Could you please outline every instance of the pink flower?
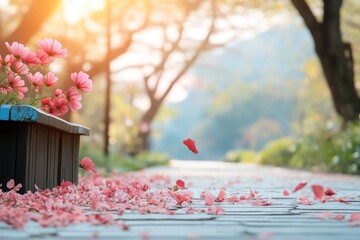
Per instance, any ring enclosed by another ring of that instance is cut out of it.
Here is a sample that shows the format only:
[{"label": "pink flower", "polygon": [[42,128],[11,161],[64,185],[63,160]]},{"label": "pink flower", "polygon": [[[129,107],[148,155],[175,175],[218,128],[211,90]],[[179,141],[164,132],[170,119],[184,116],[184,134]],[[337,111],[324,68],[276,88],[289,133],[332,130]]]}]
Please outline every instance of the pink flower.
[{"label": "pink flower", "polygon": [[85,171],[89,171],[95,173],[97,173],[97,171],[95,167],[95,165],[91,159],[87,157],[83,158],[80,162],[80,167],[84,169]]},{"label": "pink flower", "polygon": [[51,38],[45,38],[45,39],[38,41],[37,44],[41,50],[45,53],[50,57],[55,57],[53,58],[62,57],[66,57],[67,55],[67,49],[63,49],[61,43]]},{"label": "pink flower", "polygon": [[14,42],[10,45],[7,41],[5,44],[9,51],[16,59],[20,59],[20,60],[28,58],[28,56],[30,53],[30,51],[28,47],[26,47],[22,44],[17,42]]},{"label": "pink flower", "polygon": [[80,102],[80,101],[82,98],[82,97],[79,92],[77,88],[75,87],[71,87],[67,90],[66,95],[66,97],[68,101],[71,111],[75,111],[79,110],[82,106]]},{"label": "pink flower", "polygon": [[24,92],[27,92],[28,90],[28,88],[24,86],[25,84],[24,80],[21,79],[20,76],[16,75],[15,77],[14,73],[11,72],[8,77],[8,82],[13,91],[17,92],[18,94],[18,98],[21,99],[24,97]]},{"label": "pink flower", "polygon": [[36,53],[31,52],[27,55],[29,56],[24,57],[22,60],[23,63],[28,64],[40,64],[41,62]]},{"label": "pink flower", "polygon": [[15,73],[21,74],[25,74],[29,73],[29,69],[28,66],[21,61],[17,59],[12,55],[7,55],[5,58],[5,62],[9,65],[11,70]]},{"label": "pink flower", "polygon": [[41,108],[42,110],[54,115],[55,115],[56,111],[56,109],[53,102],[52,102],[50,97],[46,97],[42,99],[41,100]]},{"label": "pink flower", "polygon": [[54,73],[50,72],[44,77],[44,82],[45,86],[50,87],[56,84],[58,80],[58,76],[57,78]]},{"label": "pink flower", "polygon": [[28,74],[27,77],[29,81],[32,85],[36,93],[37,92],[38,92],[40,88],[44,83],[44,77],[40,72],[36,72],[34,75],[31,73]]},{"label": "pink flower", "polygon": [[78,73],[72,73],[71,76],[72,81],[74,82],[79,90],[85,92],[91,92],[92,90],[92,81],[93,80],[89,79],[89,75],[81,71]]},{"label": "pink flower", "polygon": [[62,90],[60,89],[56,89],[55,92],[55,96],[59,98],[61,97],[65,97],[65,96]]},{"label": "pink flower", "polygon": [[67,113],[68,111],[67,102],[65,98],[54,98],[53,103],[54,108],[56,109],[56,114],[54,115],[58,116],[61,116]]},{"label": "pink flower", "polygon": [[45,52],[43,50],[39,49],[36,53],[36,55],[39,60],[41,64],[49,64],[55,61],[55,58],[50,56]]},{"label": "pink flower", "polygon": [[29,73],[29,69],[28,69],[27,65],[26,65],[20,61],[19,61],[15,62],[15,63],[11,65],[11,70],[16,73],[21,74],[27,74]]}]

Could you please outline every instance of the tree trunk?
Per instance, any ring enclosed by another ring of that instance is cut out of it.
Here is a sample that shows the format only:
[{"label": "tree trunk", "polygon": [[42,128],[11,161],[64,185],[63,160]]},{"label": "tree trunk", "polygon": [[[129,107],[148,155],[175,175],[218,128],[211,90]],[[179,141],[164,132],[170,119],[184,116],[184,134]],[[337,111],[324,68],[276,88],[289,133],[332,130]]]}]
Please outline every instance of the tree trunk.
[{"label": "tree trunk", "polygon": [[323,22],[319,23],[311,11],[305,0],[292,0],[292,2],[302,17],[312,36],[315,44],[315,49],[318,56],[331,94],[335,109],[339,116],[346,122],[358,119],[358,116],[360,112],[360,100],[355,85],[354,78],[353,61],[351,45],[343,42],[340,27],[340,9],[342,4],[342,0],[323,0],[324,7]]},{"label": "tree trunk", "polygon": [[351,45],[342,41],[340,26],[340,10],[342,1],[338,0],[324,0],[324,13],[322,27],[323,41],[315,44],[318,45],[317,50],[327,83],[329,87],[335,107],[337,113],[342,117],[345,122],[358,119],[358,116],[360,112],[360,101],[356,89],[354,79],[353,61],[352,54]]},{"label": "tree trunk", "polygon": [[140,152],[144,150],[150,150],[150,140],[149,138],[151,134],[152,128],[152,123],[161,105],[161,101],[160,101],[156,99],[151,99],[150,107],[149,108],[142,117],[140,122],[139,123],[139,128],[137,136],[137,146],[136,150],[132,153],[129,154],[133,155],[137,155]]}]

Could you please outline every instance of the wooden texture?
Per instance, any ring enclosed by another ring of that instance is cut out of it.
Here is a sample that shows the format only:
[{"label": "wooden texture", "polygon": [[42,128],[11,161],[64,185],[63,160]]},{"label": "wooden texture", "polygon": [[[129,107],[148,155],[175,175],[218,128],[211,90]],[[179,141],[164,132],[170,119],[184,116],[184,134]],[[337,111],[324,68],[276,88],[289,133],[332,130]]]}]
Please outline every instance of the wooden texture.
[{"label": "wooden texture", "polygon": [[[66,180],[77,183],[78,177],[79,151],[80,135],[89,135],[89,129],[80,125],[70,123],[30,106],[20,106],[2,105],[0,108],[0,184],[6,186],[6,182],[13,178],[16,183],[23,183],[22,193],[28,190],[35,191],[35,185],[42,189],[47,188],[51,188]],[[8,190],[4,186],[2,190]]]}]

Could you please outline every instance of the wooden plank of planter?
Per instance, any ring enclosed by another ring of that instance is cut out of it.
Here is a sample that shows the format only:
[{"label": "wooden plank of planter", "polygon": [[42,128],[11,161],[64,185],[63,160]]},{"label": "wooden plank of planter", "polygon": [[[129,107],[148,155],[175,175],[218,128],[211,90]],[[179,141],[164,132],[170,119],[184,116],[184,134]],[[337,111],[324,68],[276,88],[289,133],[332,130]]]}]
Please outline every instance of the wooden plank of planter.
[{"label": "wooden plank of planter", "polygon": [[51,188],[60,184],[62,180],[68,180],[77,183],[78,175],[78,160],[80,135],[89,135],[89,129],[80,125],[67,122],[61,119],[30,106],[20,106],[2,105],[0,108],[0,128],[1,132],[0,141],[0,182],[5,186],[7,181],[13,177],[17,183],[22,183],[24,187],[23,192],[27,190],[35,190],[34,186],[35,184],[41,188]]},{"label": "wooden plank of planter", "polygon": [[47,185],[50,186],[55,186],[59,181],[58,173],[59,173],[58,167],[59,164],[60,148],[61,135],[60,131],[54,129],[50,129],[49,132],[49,142],[51,142],[54,144],[49,144],[48,154],[47,171]]},{"label": "wooden plank of planter", "polygon": [[[16,170],[16,165],[15,161],[11,161],[13,159],[16,157],[16,142],[17,136],[13,133],[17,131],[17,130],[15,125],[10,122],[6,121],[0,121],[0,131],[1,135],[0,142],[0,157],[1,155],[0,162],[0,173],[1,179],[5,179],[2,181],[0,181],[0,185],[1,183],[3,187],[3,190],[6,185],[6,182],[15,176]],[[10,161],[7,161],[8,158]]]}]

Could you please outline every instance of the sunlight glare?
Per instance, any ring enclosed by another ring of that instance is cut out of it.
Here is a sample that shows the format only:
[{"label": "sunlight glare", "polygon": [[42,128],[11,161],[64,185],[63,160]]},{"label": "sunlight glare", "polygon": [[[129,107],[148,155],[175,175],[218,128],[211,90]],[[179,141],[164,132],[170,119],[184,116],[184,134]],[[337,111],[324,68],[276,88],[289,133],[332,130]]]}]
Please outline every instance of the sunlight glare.
[{"label": "sunlight glare", "polygon": [[69,24],[75,24],[83,18],[89,16],[92,12],[96,11],[100,11],[104,9],[105,7],[105,0],[63,0],[63,11],[65,19]]},{"label": "sunlight glare", "polygon": [[0,9],[7,9],[5,8],[9,6],[9,1],[7,0],[0,0]]}]

